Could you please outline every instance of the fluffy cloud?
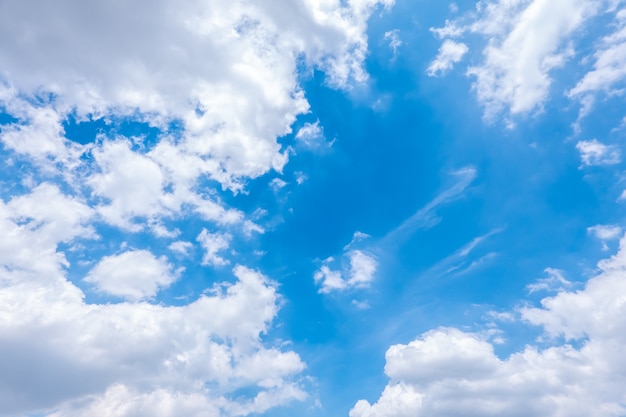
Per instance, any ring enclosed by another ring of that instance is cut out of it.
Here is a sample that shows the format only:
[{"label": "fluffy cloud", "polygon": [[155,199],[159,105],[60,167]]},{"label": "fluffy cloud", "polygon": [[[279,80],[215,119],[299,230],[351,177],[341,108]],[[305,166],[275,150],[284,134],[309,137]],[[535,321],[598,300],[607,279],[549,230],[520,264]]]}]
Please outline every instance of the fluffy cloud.
[{"label": "fluffy cloud", "polygon": [[[490,0],[477,2],[476,12],[471,12],[453,21],[448,21],[443,28],[433,29],[434,33],[443,38],[454,38],[469,34],[481,35],[487,41],[482,50],[484,62],[468,69],[468,74],[477,78],[473,87],[484,109],[488,120],[505,110],[513,114],[522,114],[540,108],[546,99],[552,82],[550,72],[564,64],[574,53],[569,41],[572,35],[582,24],[601,10],[604,2],[588,0]],[[440,51],[440,55],[431,65],[429,72],[433,73],[447,69],[463,51],[457,47],[453,49],[454,41],[446,40]],[[446,41],[454,54],[444,54]]]},{"label": "fluffy cloud", "polygon": [[434,76],[442,74],[446,72],[452,68],[454,64],[460,62],[463,57],[469,50],[467,45],[449,40],[445,40],[439,50],[437,57],[432,61],[427,70],[427,72],[430,76]]},{"label": "fluffy cloud", "polygon": [[[68,416],[89,414],[122,416],[151,415],[157,396],[162,407],[156,415],[203,415],[216,409],[213,415],[244,415],[295,399],[301,399],[306,395],[289,378],[302,370],[304,366],[297,354],[264,346],[261,339],[277,312],[278,295],[272,282],[256,271],[238,265],[233,271],[238,281],[225,287],[214,287],[212,295],[204,295],[188,305],[176,307],[144,303],[87,304],[80,289],[67,280],[64,267],[68,265],[63,253],[55,249],[60,242],[84,233],[81,224],[89,218],[89,210],[79,202],[59,195],[52,187],[37,191],[53,201],[59,210],[46,214],[37,213],[31,194],[0,205],[2,264],[0,271],[0,367],[2,378],[0,389],[0,415],[11,415],[56,409],[52,416]],[[133,251],[104,259],[90,272],[89,279],[107,291],[132,298],[147,296],[172,276],[168,275],[169,265],[145,251]],[[229,399],[229,394],[240,387],[257,387],[258,393],[246,403],[238,404]],[[17,209],[33,217],[24,224],[25,217],[14,215]],[[245,412],[230,413],[234,406],[247,407]],[[202,388],[210,383],[216,388]]]},{"label": "fluffy cloud", "polygon": [[338,270],[333,270],[328,266],[335,261],[332,257],[325,260],[323,265],[315,272],[314,277],[315,282],[321,286],[319,292],[324,293],[328,293],[338,290],[344,290],[350,288],[363,288],[368,287],[374,278],[378,263],[373,255],[356,249],[349,251],[343,255],[349,264],[342,271]]},{"label": "fluffy cloud", "polygon": [[[623,389],[626,383],[626,304],[622,301],[626,288],[626,239],[622,239],[617,255],[599,263],[600,274],[589,280],[583,290],[573,292],[562,289],[555,296],[544,298],[540,307],[524,307],[519,310],[522,319],[534,325],[542,326],[553,342],[553,347],[541,348],[530,345],[504,359],[495,356],[492,343],[478,335],[451,328],[440,328],[426,333],[410,343],[392,346],[387,350],[385,371],[391,380],[378,400],[373,404],[361,399],[350,412],[350,417],[461,416],[580,416],[617,417],[626,413],[626,398]],[[571,341],[578,341],[581,347],[573,347]],[[555,343],[563,337],[567,343]],[[555,276],[556,271],[547,271]]]},{"label": "fluffy cloud", "polygon": [[158,258],[146,250],[133,250],[117,255],[103,257],[93,269],[87,274],[85,281],[95,285],[98,291],[104,293],[133,301],[154,297],[159,289],[169,287],[177,278],[177,273],[175,273],[165,257]]},{"label": "fluffy cloud", "polygon": [[[211,160],[202,171],[226,186],[239,190],[241,177],[257,177],[270,169],[281,170],[287,160],[275,138],[288,133],[296,116],[308,110],[308,104],[296,80],[297,57],[304,56],[308,63],[325,71],[331,84],[342,88],[367,79],[363,64],[367,51],[366,21],[377,6],[391,7],[393,0],[327,1],[278,2],[259,4],[243,0],[206,3],[198,0],[145,2],[133,3],[134,11],[124,4],[90,1],[79,6],[72,0],[64,0],[51,6],[43,0],[26,7],[15,2],[0,5],[0,75],[17,96],[49,95],[52,99],[46,113],[31,118],[27,126],[46,124],[48,119],[63,118],[73,111],[81,118],[98,118],[111,115],[136,116],[166,130],[170,120],[181,120],[184,126],[184,138],[179,147],[184,157]],[[27,142],[29,127],[15,128],[21,140],[12,134],[4,135],[4,142],[18,151],[40,148],[38,152],[57,152],[63,145],[58,124],[53,123],[48,140],[35,135]],[[137,10],[151,10],[148,15]]]},{"label": "fluffy cloud", "polygon": [[319,119],[314,123],[305,123],[305,125],[299,129],[296,135],[296,139],[300,140],[305,146],[312,148],[318,147],[322,141],[323,144],[324,137],[323,128],[319,124]]},{"label": "fluffy cloud", "polygon": [[203,229],[199,236],[198,234],[197,240],[205,251],[202,260],[203,265],[223,266],[229,263],[227,260],[218,255],[218,253],[228,248],[231,236],[227,234],[217,233],[211,233],[204,229]]},{"label": "fluffy cloud", "polygon": [[576,144],[576,148],[580,153],[582,162],[585,166],[604,165],[611,165],[619,163],[621,160],[621,152],[616,146],[606,145],[595,139],[587,141],[580,141]]},{"label": "fluffy cloud", "polygon": [[[325,71],[329,86],[346,89],[368,78],[363,66],[367,51],[367,20],[377,7],[391,7],[393,0],[314,1],[310,0],[272,2],[175,0],[140,1],[131,3],[62,0],[53,4],[38,0],[26,6],[18,2],[0,3],[0,108],[9,116],[0,129],[0,145],[6,159],[6,186],[0,205],[0,415],[22,415],[33,413],[61,417],[89,415],[136,416],[236,416],[258,413],[306,396],[297,380],[304,366],[298,355],[263,340],[278,311],[279,297],[272,282],[256,270],[234,266],[232,283],[208,288],[191,302],[173,306],[147,302],[180,276],[174,258],[156,257],[150,246],[168,247],[179,255],[192,256],[196,245],[204,250],[203,264],[221,266],[229,262],[219,255],[235,237],[263,233],[263,229],[223,203],[218,190],[242,191],[247,180],[284,167],[289,154],[276,139],[290,132],[296,117],[310,109],[297,79],[300,63]],[[155,138],[125,137],[113,128],[121,120],[152,126]],[[91,288],[126,300],[105,305],[88,302]],[[176,220],[192,218],[212,224],[203,230],[176,229]],[[111,247],[129,232],[135,249],[109,256]],[[75,122],[88,124],[81,137],[69,139],[66,129]],[[94,119],[107,125],[102,134],[87,133]],[[355,272],[361,281],[368,270],[357,261]],[[95,266],[84,276],[85,261]],[[154,239],[144,239],[148,230]]]}]

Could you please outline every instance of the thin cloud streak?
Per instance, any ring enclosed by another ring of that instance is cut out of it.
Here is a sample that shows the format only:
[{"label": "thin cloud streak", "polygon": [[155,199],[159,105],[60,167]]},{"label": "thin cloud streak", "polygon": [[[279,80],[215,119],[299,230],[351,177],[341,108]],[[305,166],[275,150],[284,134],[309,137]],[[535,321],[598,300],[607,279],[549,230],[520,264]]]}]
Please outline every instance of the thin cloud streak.
[{"label": "thin cloud streak", "polygon": [[390,245],[398,245],[402,243],[406,240],[418,230],[426,230],[434,226],[441,220],[437,213],[437,209],[441,206],[452,202],[462,197],[464,192],[471,183],[476,179],[477,173],[476,169],[472,167],[466,167],[451,173],[459,179],[455,184],[441,192],[427,204],[416,212],[397,227],[388,233],[379,243],[378,247],[387,247]]}]

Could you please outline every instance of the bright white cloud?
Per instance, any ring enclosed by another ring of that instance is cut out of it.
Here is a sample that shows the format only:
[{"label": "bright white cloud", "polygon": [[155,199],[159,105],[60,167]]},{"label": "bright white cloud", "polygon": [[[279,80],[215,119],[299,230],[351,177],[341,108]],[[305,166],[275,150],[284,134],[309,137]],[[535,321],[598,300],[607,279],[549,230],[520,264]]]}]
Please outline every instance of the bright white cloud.
[{"label": "bright white cloud", "polygon": [[87,274],[85,281],[94,285],[99,292],[123,298],[132,301],[136,301],[154,297],[160,289],[166,288],[174,282],[181,271],[174,272],[165,257],[158,258],[146,250],[134,250],[115,255],[103,257],[93,269]]},{"label": "bright white cloud", "polygon": [[324,140],[323,128],[319,125],[319,119],[314,123],[305,123],[304,126],[299,129],[296,135],[296,139],[300,140],[305,146],[310,147],[315,147],[319,145],[319,142]]},{"label": "bright white cloud", "polygon": [[[297,82],[296,65],[302,55],[308,64],[325,70],[330,84],[342,88],[367,79],[363,64],[367,51],[367,20],[378,6],[390,7],[394,0],[364,0],[345,3],[338,0],[256,3],[243,0],[205,2],[198,0],[171,1],[167,0],[133,3],[137,10],[150,10],[149,15],[129,10],[128,5],[90,1],[77,8],[74,0],[62,0],[53,7],[43,0],[26,6],[19,3],[3,3],[0,7],[0,72],[4,86],[3,105],[27,124],[6,129],[2,141],[18,152],[34,154],[63,154],[66,146],[59,123],[72,111],[80,117],[135,116],[165,130],[169,120],[182,120],[184,128],[183,139],[179,144],[180,158],[195,159],[196,175],[207,174],[231,189],[241,189],[243,178],[259,176],[271,169],[280,171],[288,159],[275,139],[291,131],[290,126],[298,115],[308,111],[308,104]],[[18,111],[9,101],[38,94],[54,95],[49,105],[42,104],[36,112]]]},{"label": "bright white cloud", "polygon": [[360,250],[353,250],[348,253],[348,256],[350,261],[348,285],[352,287],[367,287],[374,277],[378,264],[375,258],[371,255],[367,254]]},{"label": "bright white cloud", "polygon": [[[86,304],[82,290],[66,279],[68,262],[59,245],[87,238],[97,238],[89,226],[95,213],[79,199],[63,195],[57,187],[44,183],[29,193],[0,203],[0,353],[0,415],[23,415],[35,413],[57,417],[90,415],[141,416],[168,416],[242,415],[259,412],[306,396],[293,377],[305,368],[297,354],[263,346],[262,337],[277,314],[279,298],[273,283],[256,271],[240,266],[233,268],[235,283],[212,288],[211,295],[203,295],[189,304],[175,307],[142,302],[107,304]],[[167,261],[144,250],[134,250],[101,259],[86,278],[107,293],[133,299],[149,297],[176,278]],[[252,387],[258,393],[249,398],[230,395],[242,387]]]},{"label": "bright white cloud", "polygon": [[190,250],[193,248],[193,244],[191,242],[181,241],[176,241],[171,243],[168,247],[170,250],[184,256],[188,255]]},{"label": "bright white cloud", "polygon": [[[0,415],[42,414],[56,417],[95,416],[237,416],[264,412],[276,406],[307,397],[296,380],[304,365],[296,353],[265,346],[263,337],[277,313],[279,300],[273,283],[256,271],[237,265],[233,284],[212,288],[190,304],[171,306],[146,302],[178,278],[179,269],[142,247],[99,259],[97,248],[89,255],[95,264],[86,277],[76,277],[65,251],[68,245],[79,248],[85,239],[98,239],[98,228],[133,233],[151,232],[158,243],[179,254],[190,254],[192,247],[188,234],[171,226],[171,222],[192,215],[212,224],[198,235],[205,265],[227,265],[223,252],[239,230],[246,238],[264,229],[220,201],[215,186],[241,192],[247,180],[284,167],[289,154],[276,139],[289,133],[296,117],[310,110],[296,72],[302,61],[325,72],[329,86],[345,89],[368,79],[363,65],[367,54],[367,20],[378,7],[391,7],[393,0],[313,1],[307,0],[274,2],[173,0],[128,3],[66,0],[51,3],[37,0],[27,6],[18,2],[0,2],[0,108],[18,121],[4,124],[0,133],[1,146],[33,172],[23,182],[28,191],[0,202]],[[72,117],[79,122],[98,119],[113,123],[118,119],[149,124],[157,130],[154,141],[145,144],[116,134],[79,138],[86,146],[67,139],[64,124]],[[87,304],[84,292],[67,277],[110,295],[132,300],[108,304]],[[368,272],[367,261],[357,259],[354,268],[361,282]]]},{"label": "bright white cloud", "polygon": [[210,233],[207,229],[203,229],[201,233],[198,235],[197,240],[205,251],[202,260],[202,265],[222,266],[226,265],[230,262],[217,254],[229,248],[231,237],[229,234],[219,233]]},{"label": "bright white cloud", "polygon": [[469,50],[465,44],[449,40],[445,40],[440,48],[437,56],[430,64],[427,70],[428,75],[433,76],[441,75],[453,68],[454,64],[458,63]]},{"label": "bright white cloud", "polygon": [[[321,285],[319,292],[322,293],[329,293],[333,291],[339,290],[343,290],[347,288],[347,284],[342,275],[340,271],[330,269],[328,265],[322,265],[319,270],[314,273],[314,279],[317,284]],[[332,262],[333,258],[329,258],[324,262]]]},{"label": "bright white cloud", "polygon": [[[480,103],[484,106],[486,118],[490,120],[505,110],[513,114],[522,114],[541,108],[547,97],[552,81],[550,75],[551,71],[563,65],[574,53],[569,41],[573,33],[587,20],[596,15],[602,6],[601,2],[590,0],[489,0],[478,2],[476,10],[447,23],[443,28],[433,29],[434,33],[441,37],[459,37],[467,33],[481,35],[487,40],[483,50],[484,62],[468,69],[468,74],[477,78],[473,87]],[[440,68],[436,66],[432,70]]]},{"label": "bright white cloud", "polygon": [[584,102],[591,99],[595,93],[600,92],[611,94],[622,92],[623,84],[616,90],[613,88],[626,78],[626,10],[621,10],[616,15],[615,21],[616,29],[614,33],[603,38],[599,43],[597,47],[597,51],[594,55],[595,62],[592,70],[583,77],[574,88],[569,91],[569,96],[581,98]]},{"label": "bright white cloud", "polygon": [[319,270],[315,272],[314,277],[315,282],[321,287],[319,293],[330,293],[334,291],[356,288],[367,288],[374,279],[378,263],[376,259],[373,255],[357,249],[345,251],[342,258],[347,264],[340,270],[334,270],[329,266],[336,261],[332,257],[325,260]]},{"label": "bright white cloud", "polygon": [[[623,299],[626,288],[626,239],[623,239],[616,255],[599,263],[600,274],[589,280],[584,289],[572,292],[561,289],[557,295],[543,299],[540,307],[523,307],[519,312],[524,320],[532,324],[542,326],[554,343],[553,347],[541,348],[529,345],[521,351],[502,359],[495,355],[492,344],[478,335],[451,328],[440,328],[426,333],[410,343],[392,346],[387,350],[385,371],[391,380],[374,404],[361,399],[350,412],[350,417],[405,417],[462,415],[467,417],[477,416],[580,416],[617,417],[626,413],[626,399],[623,388],[626,384],[626,358],[623,347],[626,342],[626,304]],[[566,341],[581,340],[581,346],[577,348],[568,343],[555,343],[562,336]],[[550,270],[549,274],[556,277],[556,270]]]},{"label": "bright white cloud", "polygon": [[[215,416],[238,415],[264,411],[269,407],[304,398],[305,394],[290,378],[305,368],[297,354],[264,347],[260,338],[276,315],[278,298],[272,283],[258,272],[239,266],[233,270],[238,282],[222,288],[216,287],[211,296],[202,296],[188,305],[173,307],[145,303],[85,304],[80,290],[65,279],[60,256],[47,260],[50,267],[45,275],[41,272],[42,262],[19,263],[19,253],[4,260],[0,275],[0,333],[2,337],[0,366],[3,382],[0,388],[0,415],[18,415],[39,412],[52,416],[109,415],[133,417],[155,415],[166,416],[188,415],[200,417],[212,412]],[[229,398],[232,392],[247,386],[254,387],[260,393],[251,398]],[[23,251],[34,242],[26,242],[19,250]],[[211,384],[211,391],[202,387]],[[63,381],[57,380],[62,372]],[[7,238],[3,233],[3,246]],[[230,413],[235,409],[244,411]]]},{"label": "bright white cloud", "polygon": [[596,139],[593,139],[588,141],[580,141],[576,144],[576,148],[580,153],[582,162],[585,166],[608,165],[618,164],[621,160],[621,152],[616,146],[603,144]]}]

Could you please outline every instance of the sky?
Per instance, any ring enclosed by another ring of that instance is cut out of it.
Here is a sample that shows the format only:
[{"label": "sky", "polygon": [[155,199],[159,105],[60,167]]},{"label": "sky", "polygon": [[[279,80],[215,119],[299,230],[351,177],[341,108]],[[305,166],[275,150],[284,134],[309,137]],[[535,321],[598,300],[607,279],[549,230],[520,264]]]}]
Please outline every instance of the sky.
[{"label": "sky", "polygon": [[223,417],[260,416],[345,417],[626,416],[626,167],[624,161],[626,126],[626,0],[277,0],[262,2],[242,0],[0,1],[0,417]]}]

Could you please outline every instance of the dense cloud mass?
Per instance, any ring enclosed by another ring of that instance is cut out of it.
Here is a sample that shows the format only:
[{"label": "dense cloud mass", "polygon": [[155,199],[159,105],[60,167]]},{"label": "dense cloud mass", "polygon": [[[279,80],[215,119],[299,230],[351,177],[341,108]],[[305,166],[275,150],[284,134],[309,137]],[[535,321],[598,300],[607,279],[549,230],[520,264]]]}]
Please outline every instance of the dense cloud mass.
[{"label": "dense cloud mass", "polygon": [[[243,239],[265,231],[237,209],[226,207],[211,187],[243,191],[247,180],[284,167],[290,151],[279,144],[276,138],[291,132],[291,124],[310,107],[298,82],[300,67],[323,70],[331,87],[345,89],[368,78],[363,66],[367,50],[366,21],[375,9],[392,5],[391,0],[264,2],[235,1],[67,2],[1,2],[0,7],[0,110],[9,117],[0,130],[0,141],[15,179],[3,187],[0,208],[0,416],[41,412],[52,417],[92,415],[131,416],[200,416],[247,415],[307,397],[297,375],[306,368],[299,355],[263,339],[276,317],[281,300],[272,281],[257,271],[225,258],[233,232]],[[223,284],[206,283],[205,295],[171,305],[153,300],[162,291],[187,276],[178,260],[197,252],[205,252],[200,263],[208,268],[231,266],[235,281]],[[67,125],[98,121],[111,126],[121,120],[142,123],[156,131],[156,138],[86,131],[67,138]],[[126,244],[98,251],[86,251],[91,246],[102,248],[114,229],[122,233],[150,233],[155,239],[170,240],[169,253]],[[167,223],[183,217],[199,219],[205,227],[183,232]],[[81,252],[79,265],[68,261]]]}]

